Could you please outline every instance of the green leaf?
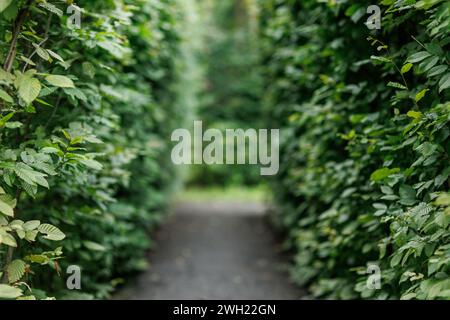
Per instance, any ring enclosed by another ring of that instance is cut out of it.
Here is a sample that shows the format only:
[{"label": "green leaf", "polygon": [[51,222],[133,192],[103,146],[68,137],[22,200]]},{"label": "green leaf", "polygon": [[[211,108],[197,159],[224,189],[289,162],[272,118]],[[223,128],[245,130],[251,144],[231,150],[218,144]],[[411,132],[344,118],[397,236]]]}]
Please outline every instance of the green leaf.
[{"label": "green leaf", "polygon": [[423,72],[427,72],[428,71],[433,67],[439,62],[439,58],[437,57],[431,57],[429,58],[428,58],[420,64],[420,68]]},{"label": "green leaf", "polygon": [[35,176],[35,171],[30,167],[22,163],[17,163],[14,169],[14,171],[18,177],[28,184],[31,185],[36,185]]},{"label": "green leaf", "polygon": [[370,176],[371,181],[373,181],[377,182],[383,180],[391,175],[399,172],[401,170],[397,168],[392,169],[386,168],[381,168],[372,173],[371,178]]},{"label": "green leaf", "polygon": [[0,3],[0,13],[1,13],[11,4],[12,0],[1,0]]},{"label": "green leaf", "polygon": [[83,245],[88,249],[94,251],[106,251],[106,248],[102,245],[98,243],[90,241],[83,241]]},{"label": "green leaf", "polygon": [[393,61],[389,59],[381,56],[376,56],[372,55],[370,58],[373,60],[387,63],[391,63]]},{"label": "green leaf", "polygon": [[101,163],[95,160],[89,159],[81,159],[80,162],[81,163],[90,168],[96,170],[102,170],[103,166]]},{"label": "green leaf", "polygon": [[399,83],[395,82],[390,82],[386,85],[389,87],[392,87],[404,90],[407,90],[407,87]]},{"label": "green leaf", "polygon": [[434,204],[437,206],[450,206],[450,193],[444,193],[440,195],[439,196],[435,201]]},{"label": "green leaf", "polygon": [[23,76],[19,84],[19,90],[18,92],[20,97],[23,99],[26,104],[30,104],[38,97],[41,90],[41,84],[39,80],[28,76]]},{"label": "green leaf", "polygon": [[12,97],[6,92],[4,90],[0,89],[0,99],[1,99],[9,103],[13,103],[14,101]]},{"label": "green leaf", "polygon": [[450,73],[448,73],[444,75],[439,82],[439,92],[443,92],[442,91],[449,88],[450,86]]},{"label": "green leaf", "polygon": [[448,66],[446,65],[439,65],[430,69],[427,74],[427,77],[433,77],[441,74],[445,72],[448,68]]},{"label": "green leaf", "polygon": [[407,206],[410,206],[416,203],[416,192],[413,187],[412,187],[408,185],[402,185],[400,188],[399,192],[400,196],[400,203]]},{"label": "green leaf", "polygon": [[50,60],[50,56],[48,52],[44,49],[42,48],[38,45],[33,43],[34,49],[35,47],[36,52],[43,60],[48,61]]},{"label": "green leaf", "polygon": [[83,72],[89,77],[92,79],[95,77],[96,72],[95,68],[93,64],[89,62],[84,62],[82,65]]},{"label": "green leaf", "polygon": [[38,233],[38,231],[37,230],[33,230],[31,231],[26,231],[25,234],[25,238],[27,241],[34,242]]},{"label": "green leaf", "polygon": [[26,263],[22,260],[18,259],[13,261],[8,265],[7,270],[8,279],[10,284],[18,281],[24,276],[26,269]]},{"label": "green leaf", "polygon": [[30,59],[24,56],[21,56],[20,59],[28,64],[32,66],[36,66],[36,63]]},{"label": "green leaf", "polygon": [[4,284],[0,284],[0,298],[3,299],[14,299],[19,297],[23,294],[21,289],[7,285]]},{"label": "green leaf", "polygon": [[14,210],[13,210],[16,206],[17,201],[13,198],[10,196],[6,194],[0,194],[0,212],[4,214],[5,215],[12,217],[14,216]]},{"label": "green leaf", "polygon": [[31,231],[37,229],[41,223],[40,222],[39,220],[32,220],[25,222],[23,225],[24,230],[29,231]]},{"label": "green leaf", "polygon": [[60,150],[56,148],[52,147],[45,147],[41,149],[41,152],[47,154],[54,154],[59,152]]},{"label": "green leaf", "polygon": [[44,238],[49,239],[47,240],[58,241],[65,239],[65,235],[61,230],[54,226],[49,224],[42,224],[38,227],[38,231],[43,234],[45,234]]},{"label": "green leaf", "polygon": [[39,3],[39,6],[47,10],[52,13],[56,14],[57,16],[62,17],[63,15],[63,11],[58,8],[54,5],[50,3],[46,2],[43,2]]},{"label": "green leaf", "polygon": [[429,43],[425,45],[426,50],[431,53],[431,54],[436,56],[440,56],[444,55],[444,51],[440,45],[436,43]]},{"label": "green leaf", "polygon": [[51,56],[57,60],[64,63],[64,59],[59,55],[53,51],[48,49],[47,50],[47,51],[50,55]]},{"label": "green leaf", "polygon": [[50,75],[45,78],[47,82],[56,87],[65,88],[73,88],[75,87],[73,81],[69,78],[65,76],[59,75]]},{"label": "green leaf", "polygon": [[0,199],[0,212],[5,215],[12,217],[14,216],[14,212],[13,208],[6,203],[4,202]]},{"label": "green leaf", "polygon": [[410,56],[407,60],[408,62],[413,63],[417,63],[431,56],[432,55],[428,52],[426,51],[422,51],[417,53],[416,53]]},{"label": "green leaf", "polygon": [[0,244],[1,243],[2,243],[11,247],[17,247],[17,243],[15,238],[11,235],[9,233],[5,233],[1,235],[2,237]]},{"label": "green leaf", "polygon": [[46,255],[41,255],[41,254],[39,255],[29,255],[24,258],[25,260],[33,263],[37,263],[43,265],[47,264],[50,260]]}]

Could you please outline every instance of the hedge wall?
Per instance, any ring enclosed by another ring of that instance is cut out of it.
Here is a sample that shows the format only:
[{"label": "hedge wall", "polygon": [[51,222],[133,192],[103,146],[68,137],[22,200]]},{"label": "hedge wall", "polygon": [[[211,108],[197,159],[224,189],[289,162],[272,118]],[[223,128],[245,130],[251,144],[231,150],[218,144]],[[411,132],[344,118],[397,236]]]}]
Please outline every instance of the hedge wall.
[{"label": "hedge wall", "polygon": [[[202,86],[198,96],[199,100],[196,109],[196,119],[203,121],[204,129],[217,128],[221,130],[236,128],[258,128],[262,126],[260,113],[261,81],[259,70],[259,54],[257,29],[258,25],[257,14],[257,0],[205,0],[197,2],[201,19],[203,48],[197,53],[203,70],[203,78],[200,82]],[[190,168],[190,175],[187,184],[201,187],[210,186],[257,185],[260,181],[259,168],[253,165],[226,166],[222,165],[199,165]]]},{"label": "hedge wall", "polygon": [[[262,0],[262,23],[265,58],[264,71],[267,80],[265,102],[272,126],[282,126],[284,133],[281,161],[282,168],[274,184],[279,205],[275,219],[289,231],[288,245],[296,252],[293,274],[298,283],[309,286],[312,296],[329,298],[432,299],[450,298],[450,195],[449,191],[450,113],[450,2],[442,0],[386,0],[373,2],[365,1],[296,1]],[[382,21],[380,30],[370,30],[365,26],[367,6],[378,3],[381,9]],[[381,269],[381,288],[376,290],[367,285],[369,263]]]},{"label": "hedge wall", "polygon": [[[81,9],[81,27],[73,23],[77,8],[68,6],[74,1],[0,1],[0,60],[5,64],[0,76],[0,259],[2,279],[0,298],[42,299],[48,297],[79,298],[105,298],[120,281],[118,277],[145,267],[144,251],[150,246],[146,231],[160,219],[175,175],[168,165],[169,147],[165,142],[173,127],[179,127],[184,114],[176,102],[176,95],[172,87],[177,78],[176,58],[179,44],[177,4],[175,0],[116,0],[96,1],[80,0],[75,2]],[[82,273],[82,291],[66,291],[67,268],[70,264],[80,266]]]}]

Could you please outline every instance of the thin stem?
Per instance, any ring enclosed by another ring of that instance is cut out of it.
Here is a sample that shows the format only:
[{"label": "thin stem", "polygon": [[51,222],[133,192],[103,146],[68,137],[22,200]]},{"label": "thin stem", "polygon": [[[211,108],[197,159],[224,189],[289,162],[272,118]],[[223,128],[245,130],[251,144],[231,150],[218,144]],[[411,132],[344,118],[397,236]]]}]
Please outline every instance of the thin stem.
[{"label": "thin stem", "polygon": [[10,72],[12,69],[13,64],[17,54],[17,45],[21,30],[29,11],[30,6],[34,0],[28,0],[24,8],[21,9],[13,25],[12,36],[11,44],[3,67],[5,71]]}]

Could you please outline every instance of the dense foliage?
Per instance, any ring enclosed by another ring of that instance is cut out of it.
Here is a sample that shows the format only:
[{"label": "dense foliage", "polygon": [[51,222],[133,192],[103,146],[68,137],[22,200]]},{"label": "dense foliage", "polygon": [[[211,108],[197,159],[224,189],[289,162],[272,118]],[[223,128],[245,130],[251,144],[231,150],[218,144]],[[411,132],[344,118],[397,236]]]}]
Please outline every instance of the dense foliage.
[{"label": "dense foliage", "polygon": [[[261,86],[261,80],[258,66],[260,55],[257,33],[258,24],[257,15],[257,5],[255,0],[203,0],[198,2],[199,12],[202,18],[201,24],[204,30],[200,37],[204,45],[198,51],[199,60],[202,64],[202,87],[198,93],[199,100],[196,109],[196,119],[203,120],[205,128],[217,128],[223,130],[233,128],[258,128],[262,126],[260,109]],[[260,183],[259,169],[251,165],[230,166],[216,165],[192,166],[189,184],[204,186],[254,185]]]},{"label": "dense foliage", "polygon": [[[296,1],[262,0],[262,29],[265,45],[264,76],[267,80],[265,102],[271,121],[285,129],[281,160],[282,168],[274,187],[281,207],[276,216],[277,221],[290,231],[289,244],[296,252],[293,274],[298,283],[309,286],[313,296],[335,298],[372,298],[435,299],[450,298],[450,179],[450,101],[450,2],[439,0],[328,1],[305,0]],[[370,15],[366,14],[368,6],[378,3],[381,9],[381,30],[369,30],[365,24]],[[369,263],[381,269],[381,288],[377,290],[366,285]]]},{"label": "dense foliage", "polygon": [[[118,277],[145,267],[144,253],[149,244],[147,233],[150,227],[160,220],[174,177],[168,161],[169,146],[166,142],[173,127],[179,127],[183,116],[173,85],[176,80],[179,37],[177,2],[170,0],[123,0],[91,1],[87,0],[67,1],[1,0],[0,5],[0,59],[4,65],[0,73],[0,259],[2,279],[0,298],[15,298],[40,299],[52,296],[70,298],[106,297],[120,281]],[[69,265],[80,266],[82,273],[82,291],[66,291],[66,270]],[[76,15],[81,12],[81,25],[77,25]]]}]

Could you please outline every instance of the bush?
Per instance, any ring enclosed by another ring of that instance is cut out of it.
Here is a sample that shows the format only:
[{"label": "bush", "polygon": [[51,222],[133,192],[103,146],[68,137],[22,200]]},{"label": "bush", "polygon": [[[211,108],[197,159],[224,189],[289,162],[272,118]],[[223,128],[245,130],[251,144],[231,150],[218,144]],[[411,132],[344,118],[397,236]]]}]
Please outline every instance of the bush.
[{"label": "bush", "polygon": [[[289,231],[288,245],[296,251],[293,275],[299,284],[308,285],[313,296],[330,298],[433,299],[450,298],[450,230],[449,156],[450,148],[450,104],[449,100],[450,74],[450,4],[446,1],[378,1],[382,11],[382,29],[370,31],[365,25],[367,7],[373,3],[362,1],[290,1],[264,0],[262,22],[265,58],[264,69],[267,86],[265,101],[272,125],[282,126],[284,133],[280,173],[274,184],[280,208],[275,216],[276,221]],[[381,290],[375,290],[366,285],[368,264],[374,264],[381,269]]]},{"label": "bush", "polygon": [[[174,177],[174,170],[168,166],[169,147],[165,142],[173,127],[179,127],[184,113],[177,104],[173,85],[177,79],[176,59],[179,45],[177,2],[170,0],[76,1],[81,8],[81,28],[71,24],[75,7],[70,12],[62,1],[7,0],[0,4],[0,59],[6,63],[0,73],[0,204],[0,256],[3,283],[0,287],[0,298],[44,298],[51,296],[70,298],[106,297],[120,281],[117,277],[145,268],[144,254],[149,245],[147,231],[161,218]],[[82,293],[68,292],[65,287],[66,267],[77,264],[82,270]]]},{"label": "bush", "polygon": [[[203,31],[202,38],[204,45],[198,53],[202,63],[203,75],[203,86],[198,94],[197,119],[203,121],[205,130],[209,128],[215,128],[220,130],[240,128],[260,128],[262,124],[260,111],[261,81],[258,65],[260,61],[257,34],[257,5],[255,0],[224,0],[212,2],[205,1],[198,4],[201,10]],[[191,168],[188,184],[195,186],[221,186],[225,187],[242,185],[253,186],[260,184],[259,168],[253,165],[228,166],[218,165],[196,165]]]}]

